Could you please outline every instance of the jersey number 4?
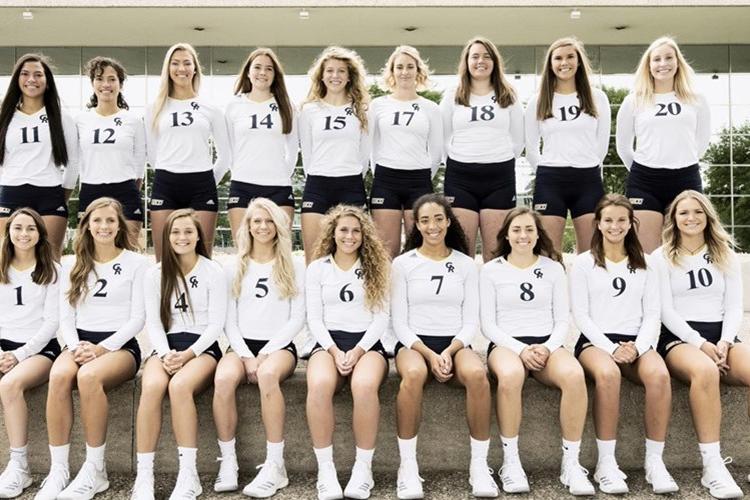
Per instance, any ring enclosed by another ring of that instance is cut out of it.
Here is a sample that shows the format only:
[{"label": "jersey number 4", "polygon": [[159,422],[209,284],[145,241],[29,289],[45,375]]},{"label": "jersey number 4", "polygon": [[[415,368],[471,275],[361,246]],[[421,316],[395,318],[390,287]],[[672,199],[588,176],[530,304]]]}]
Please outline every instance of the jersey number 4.
[{"label": "jersey number 4", "polygon": [[174,306],[176,310],[177,309],[184,313],[188,310],[189,307],[186,299],[186,295],[183,291],[179,296]]}]

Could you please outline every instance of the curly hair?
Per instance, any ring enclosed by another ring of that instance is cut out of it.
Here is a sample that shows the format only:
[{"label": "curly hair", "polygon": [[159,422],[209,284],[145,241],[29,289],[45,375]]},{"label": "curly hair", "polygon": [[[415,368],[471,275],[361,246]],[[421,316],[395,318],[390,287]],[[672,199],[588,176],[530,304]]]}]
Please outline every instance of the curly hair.
[{"label": "curly hair", "polygon": [[[102,76],[105,69],[110,66],[115,72],[121,88],[127,78],[127,74],[125,68],[115,59],[104,57],[95,57],[86,63],[84,69],[84,73],[88,75],[92,85],[96,78]],[[117,107],[121,109],[129,110],[129,106],[124,98],[121,89],[117,96]],[[98,104],[98,100],[95,91],[86,106],[88,108],[96,108]]]},{"label": "curly hair", "polygon": [[97,277],[95,267],[95,242],[89,230],[90,219],[94,211],[103,208],[110,207],[115,210],[118,223],[118,229],[115,239],[115,248],[136,251],[136,246],[131,239],[130,233],[127,228],[127,224],[121,203],[114,198],[103,197],[95,200],[89,204],[79,222],[76,232],[74,244],[75,263],[70,273],[70,288],[67,293],[67,298],[71,306],[75,307],[86,295],[89,290],[87,281],[89,274],[93,272]]},{"label": "curly hair", "polygon": [[272,278],[279,290],[280,297],[286,299],[296,296],[300,291],[296,289],[294,268],[291,251],[292,247],[288,216],[279,206],[269,199],[260,197],[252,200],[247,209],[237,232],[237,270],[232,285],[232,294],[236,299],[241,295],[242,282],[249,266],[254,246],[254,239],[250,232],[250,221],[255,210],[264,210],[271,216],[275,229],[275,237],[273,243],[275,258],[272,268]]},{"label": "curly hair", "polygon": [[339,219],[349,216],[358,220],[362,233],[362,243],[358,250],[358,254],[362,268],[364,278],[365,302],[366,307],[374,312],[387,307],[390,288],[390,260],[389,255],[378,236],[371,217],[363,210],[355,206],[339,204],[328,211],[321,222],[321,233],[314,247],[313,259],[318,259],[328,255],[335,255],[336,249],[335,232]]},{"label": "curly hair", "polygon": [[732,247],[736,245],[732,237],[722,226],[718,213],[708,198],[703,194],[694,190],[685,190],[678,195],[668,207],[662,235],[663,245],[663,251],[669,262],[673,265],[678,265],[681,255],[681,233],[676,224],[677,205],[687,199],[694,199],[700,205],[706,216],[706,226],[704,230],[704,237],[710,258],[720,270],[727,271],[730,257],[734,252]]},{"label": "curly hair", "polygon": [[16,210],[8,217],[0,243],[0,284],[10,284],[9,269],[15,255],[15,247],[11,240],[10,233],[14,220],[22,214],[32,218],[36,227],[39,238],[34,249],[36,264],[31,276],[34,283],[40,285],[47,285],[57,281],[58,277],[52,247],[48,239],[48,232],[41,216],[34,209],[24,207]]},{"label": "curly hair", "polygon": [[417,90],[421,90],[427,88],[429,84],[429,76],[431,72],[430,68],[422,58],[418,50],[412,46],[406,45],[402,45],[395,48],[387,60],[385,65],[382,69],[381,78],[388,89],[392,91],[396,88],[396,79],[394,73],[395,60],[400,55],[406,55],[412,58],[415,62],[417,71],[416,78],[416,82]]},{"label": "curly hair", "polygon": [[[440,206],[450,223],[447,229],[445,240],[446,246],[472,257],[473,255],[468,247],[468,241],[464,231],[461,225],[453,212],[450,204],[443,195],[431,193],[422,196],[415,201],[412,209],[414,221],[419,221],[419,211],[421,207],[428,203],[433,203]],[[415,222],[406,240],[404,247],[403,253],[421,247],[423,243],[423,238]]]},{"label": "curly hair", "polygon": [[323,80],[325,65],[329,60],[334,59],[344,62],[347,66],[348,76],[348,81],[346,85],[346,92],[352,103],[354,113],[361,123],[362,130],[367,130],[368,122],[367,113],[370,97],[365,79],[367,74],[363,60],[355,51],[337,46],[330,46],[323,51],[314,62],[308,73],[311,80],[311,86],[304,103],[322,100],[328,92]]},{"label": "curly hair", "polygon": [[509,241],[507,238],[513,220],[519,216],[527,214],[532,216],[537,229],[538,239],[533,249],[534,255],[540,255],[545,256],[562,264],[562,256],[560,252],[556,250],[549,236],[546,232],[542,224],[542,220],[539,213],[526,206],[520,206],[509,211],[497,235],[497,249],[492,257],[507,257],[511,253],[512,249]]}]

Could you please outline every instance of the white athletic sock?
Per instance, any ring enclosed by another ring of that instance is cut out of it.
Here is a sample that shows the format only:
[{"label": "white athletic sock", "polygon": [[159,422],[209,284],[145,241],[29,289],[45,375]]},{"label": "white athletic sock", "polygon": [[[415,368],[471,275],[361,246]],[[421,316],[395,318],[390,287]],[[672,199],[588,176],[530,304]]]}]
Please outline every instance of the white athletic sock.
[{"label": "white athletic sock", "polygon": [[104,470],[104,464],[106,443],[105,443],[100,446],[96,447],[92,447],[87,444],[86,447],[86,461],[90,462],[94,464],[98,470]]},{"label": "white athletic sock", "polygon": [[146,453],[137,453],[137,472],[139,473],[144,472],[153,475],[155,452],[148,452]]},{"label": "white athletic sock", "polygon": [[596,439],[597,448],[598,452],[598,462],[601,463],[604,458],[609,457],[614,458],[616,445],[616,440],[604,440]]},{"label": "white athletic sock", "polygon": [[332,445],[324,448],[314,448],[314,452],[316,457],[319,468],[326,463],[333,462],[333,449]]},{"label": "white athletic sock", "polygon": [[20,465],[25,469],[28,469],[28,449],[27,445],[22,447],[15,448],[11,447],[10,450],[10,459],[16,462]]},{"label": "white athletic sock", "polygon": [[487,459],[490,442],[490,439],[484,440],[478,440],[470,436],[471,461],[472,465],[477,464],[481,464],[483,465],[487,463]]},{"label": "white athletic sock", "polygon": [[660,460],[662,460],[663,451],[666,443],[651,440],[646,438],[645,442],[646,450],[646,458],[651,457],[657,458]]},{"label": "white athletic sock", "polygon": [[717,458],[721,459],[720,448],[720,442],[717,442],[711,443],[699,443],[699,448],[701,455],[704,468],[712,458]]},{"label": "white athletic sock", "polygon": [[415,438],[407,439],[398,438],[398,444],[401,462],[408,460],[412,460],[416,461],[417,449],[417,436],[413,437]]},{"label": "white athletic sock", "polygon": [[284,440],[278,443],[267,442],[267,450],[266,461],[271,461],[275,463],[280,465],[284,463]]},{"label": "white athletic sock", "polygon": [[568,459],[575,460],[577,463],[579,459],[580,445],[581,441],[569,441],[562,438],[563,458]]},{"label": "white athletic sock", "polygon": [[356,446],[356,453],[355,460],[360,461],[366,463],[370,468],[371,466],[373,457],[375,449],[368,449],[370,450],[362,449]]},{"label": "white athletic sock", "polygon": [[189,470],[197,472],[196,461],[197,452],[197,448],[178,447],[179,465],[179,470]]},{"label": "white athletic sock", "polygon": [[513,437],[509,438],[501,435],[501,441],[503,449],[503,463],[516,463],[520,462],[518,447],[518,436]]},{"label": "white athletic sock", "polygon": [[217,440],[220,451],[222,458],[236,457],[236,453],[235,449],[236,439],[234,438],[229,441],[225,441]]},{"label": "white athletic sock", "polygon": [[66,445],[56,446],[49,445],[50,452],[52,465],[56,465],[61,466],[68,470],[69,466],[68,462],[69,456],[70,444],[64,444]]}]

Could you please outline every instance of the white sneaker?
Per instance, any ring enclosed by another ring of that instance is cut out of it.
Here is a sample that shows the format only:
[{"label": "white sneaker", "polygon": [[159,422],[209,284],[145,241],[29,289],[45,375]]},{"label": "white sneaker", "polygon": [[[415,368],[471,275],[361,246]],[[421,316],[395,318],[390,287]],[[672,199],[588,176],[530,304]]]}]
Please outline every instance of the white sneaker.
[{"label": "white sneaker", "polygon": [[278,490],[287,486],[289,482],[284,465],[271,461],[267,461],[255,468],[260,470],[252,482],[245,486],[242,492],[245,495],[256,498],[267,498],[273,496]]},{"label": "white sneaker", "polygon": [[58,496],[58,500],[90,500],[98,493],[105,491],[109,488],[109,482],[107,476],[106,467],[99,471],[93,462],[85,461],[79,472],[73,480]]},{"label": "white sneaker", "polygon": [[234,491],[238,489],[238,465],[236,456],[230,456],[224,457],[218,457],[217,459],[220,463],[218,474],[213,487],[215,492],[223,492]]},{"label": "white sneaker", "polygon": [[472,487],[472,496],[479,498],[496,498],[499,494],[499,490],[497,485],[493,478],[494,471],[488,467],[486,463],[473,465],[470,468],[469,482]]},{"label": "white sneaker", "polygon": [[593,478],[599,485],[601,491],[608,494],[623,494],[628,493],[629,489],[625,481],[627,477],[621,470],[616,462],[615,457],[604,457],[597,465]]},{"label": "white sneaker", "polygon": [[179,470],[175,486],[168,500],[195,500],[203,491],[199,478],[194,471],[186,469]]},{"label": "white sneaker", "polygon": [[154,500],[154,482],[153,471],[149,471],[145,472],[137,472],[136,478],[131,493],[130,500]]},{"label": "white sneaker", "polygon": [[328,462],[319,467],[316,484],[318,499],[321,500],[335,500],[343,498],[343,493],[338,479],[336,470],[333,462]]},{"label": "white sneaker", "polygon": [[59,465],[53,464],[48,475],[43,481],[40,489],[34,498],[36,500],[55,500],[60,493],[65,489],[69,482],[69,473],[68,469]]},{"label": "white sneaker", "polygon": [[560,481],[564,486],[568,487],[570,494],[578,496],[588,496],[596,494],[593,484],[588,480],[588,470],[581,466],[577,460],[563,459],[561,467]]},{"label": "white sneaker", "polygon": [[678,491],[679,488],[677,484],[666,468],[666,467],[661,458],[655,457],[653,458],[647,458],[645,465],[645,478],[647,483],[651,484],[654,494],[660,494],[673,493]]},{"label": "white sneaker", "polygon": [[730,456],[725,459],[718,457],[710,460],[708,464],[703,469],[701,484],[708,489],[711,496],[721,499],[736,498],[742,497],[743,493],[732,477],[726,466],[733,461]]},{"label": "white sneaker", "polygon": [[503,491],[507,493],[525,493],[530,491],[528,480],[520,462],[509,462],[504,464],[498,472],[498,474],[503,486]]},{"label": "white sneaker", "polygon": [[352,470],[350,478],[344,490],[345,497],[359,500],[363,500],[370,497],[371,491],[374,486],[374,481],[370,465],[360,460],[355,460]]},{"label": "white sneaker", "polygon": [[24,489],[28,488],[33,482],[28,469],[21,466],[21,464],[14,460],[10,460],[5,469],[0,476],[0,498],[14,498],[21,495]]},{"label": "white sneaker", "polygon": [[422,483],[424,481],[419,475],[418,466],[416,460],[404,460],[401,464],[398,470],[397,481],[397,496],[400,500],[421,499],[424,497]]}]

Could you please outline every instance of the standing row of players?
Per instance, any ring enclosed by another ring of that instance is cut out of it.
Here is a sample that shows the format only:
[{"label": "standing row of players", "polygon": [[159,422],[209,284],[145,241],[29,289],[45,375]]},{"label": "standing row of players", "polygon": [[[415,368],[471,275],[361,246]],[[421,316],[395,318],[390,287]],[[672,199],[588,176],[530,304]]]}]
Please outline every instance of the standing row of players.
[{"label": "standing row of players", "polygon": [[[243,493],[264,499],[288,484],[283,458],[285,406],[281,383],[294,372],[298,357],[293,339],[305,324],[316,341],[307,366],[307,417],[318,468],[318,499],[368,498],[374,483],[371,467],[379,424],[379,389],[389,370],[381,338],[391,320],[397,339],[394,363],[401,379],[396,406],[400,465],[397,482],[398,499],[423,498],[417,462],[417,437],[422,417],[423,390],[429,378],[464,386],[471,452],[469,482],[475,497],[493,497],[500,494],[487,462],[490,440],[491,396],[487,368],[470,344],[479,330],[491,341],[486,362],[497,381],[497,411],[503,455],[499,476],[504,492],[530,491],[518,452],[524,379],[529,375],[561,391],[560,416],[563,455],[559,480],[575,495],[594,495],[594,488],[578,458],[587,409],[586,374],[595,381],[594,414],[598,460],[593,478],[605,493],[624,493],[629,490],[615,457],[621,376],[645,386],[645,478],[657,494],[679,490],[662,459],[671,409],[670,374],[690,385],[690,405],[703,463],[701,482],[716,499],[742,496],[720,454],[720,381],[750,387],[749,347],[736,341],[742,318],[742,288],[738,258],[707,197],[690,189],[679,194],[667,212],[663,246],[647,257],[638,242],[632,204],[622,195],[605,195],[596,206],[591,250],[577,256],[571,273],[570,300],[576,324],[583,334],[571,354],[565,347],[570,311],[566,272],[538,213],[526,207],[512,208],[496,236],[497,252],[478,272],[463,230],[448,201],[439,194],[422,195],[413,206],[414,225],[402,254],[392,261],[370,217],[361,208],[339,204],[326,214],[307,269],[292,259],[288,216],[265,197],[252,201],[239,224],[237,258],[224,270],[209,257],[201,224],[192,210],[175,210],[165,222],[162,262],[146,270],[146,258],[134,252],[120,203],[110,198],[97,199],[88,206],[77,229],[74,260],[62,269],[54,262],[45,224],[33,209],[20,209],[10,217],[0,253],[0,347],[0,392],[11,449],[9,463],[0,477],[0,496],[15,497],[31,484],[27,458],[27,411],[23,392],[49,379],[47,418],[52,467],[36,499],[88,499],[109,487],[104,460],[107,419],[107,391],[136,375],[142,356],[134,336],[144,325],[155,353],[144,362],[136,427],[137,469],[132,499],[154,498],[153,461],[161,426],[162,400],[168,392],[180,467],[172,499],[195,498],[203,491],[196,470],[198,426],[194,395],[214,383],[214,414],[222,463],[213,489],[228,492],[238,488],[236,388],[245,383],[258,383],[267,447],[266,461]],[[350,379],[356,459],[346,488],[341,489],[333,459],[334,393]],[[75,385],[80,392],[87,460],[72,482],[67,469]],[[216,340],[224,331],[232,349],[223,355]],[[61,353],[55,337],[58,325],[66,347]]]},{"label": "standing row of players", "polygon": [[[202,74],[196,51],[188,44],[173,45],[165,56],[157,99],[148,107],[144,120],[128,112],[122,89],[126,74],[119,62],[104,58],[89,60],[88,73],[94,88],[89,111],[72,120],[61,109],[51,69],[43,57],[28,54],[18,60],[0,112],[0,230],[11,211],[24,205],[34,208],[45,218],[55,250],[61,248],[67,215],[66,200],[81,175],[80,213],[95,199],[105,195],[120,200],[133,231],[140,227],[144,217],[141,195],[146,157],[156,172],[150,195],[150,216],[157,259],[161,259],[161,235],[170,212],[183,207],[195,209],[211,250],[218,208],[216,184],[231,170],[228,213],[235,234],[249,200],[260,196],[272,199],[291,216],[295,203],[290,180],[300,149],[306,178],[301,209],[304,246],[309,263],[324,213],[335,204],[370,205],[377,230],[392,256],[399,254],[402,221],[408,234],[413,224],[409,209],[418,197],[433,190],[431,180],[442,160],[446,160],[445,191],[472,247],[481,231],[485,261],[494,250],[494,238],[508,211],[516,205],[515,161],[523,151],[536,173],[533,205],[559,251],[568,211],[574,220],[579,252],[588,248],[595,205],[604,193],[601,166],[609,147],[611,114],[607,95],[590,84],[591,70],[583,45],[574,38],[559,39],[548,48],[538,93],[531,97],[524,113],[519,97],[504,75],[501,54],[490,40],[475,37],[466,44],[459,60],[457,88],[447,91],[440,106],[416,94],[427,86],[430,71],[417,50],[406,45],[396,48],[384,66],[382,79],[391,94],[369,101],[363,62],[355,52],[335,46],[324,50],[310,69],[311,88],[299,111],[290,103],[280,62],[270,49],[255,49],[242,66],[234,87],[235,96],[224,113],[198,96]],[[635,205],[641,225],[639,236],[647,253],[658,247],[664,211],[676,194],[686,189],[702,190],[698,161],[709,145],[710,119],[707,101],[692,88],[693,73],[673,39],[659,38],[645,51],[636,71],[634,89],[618,109],[617,151],[630,172],[625,193]],[[368,201],[362,177],[370,164],[375,178]],[[218,156],[214,163],[210,143]]]}]

